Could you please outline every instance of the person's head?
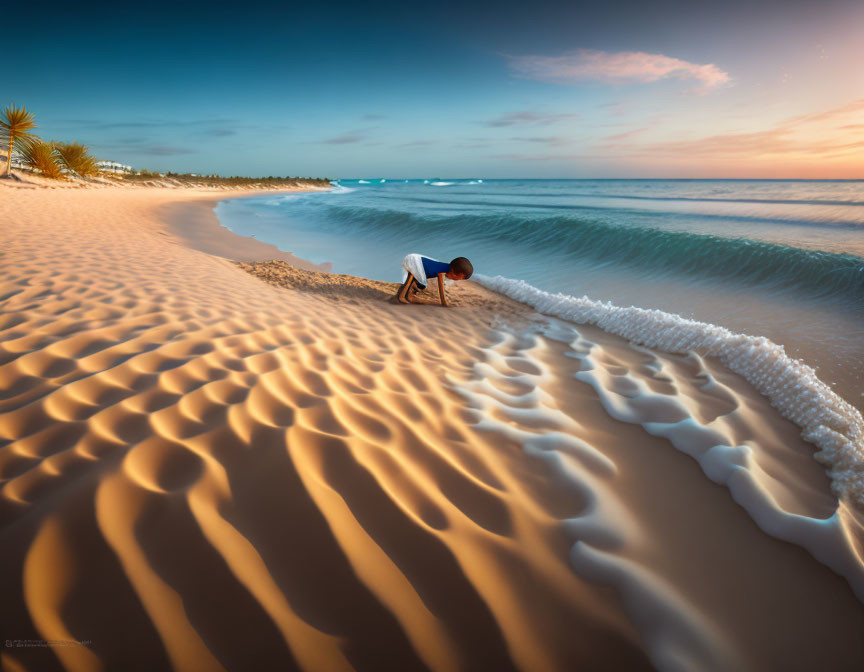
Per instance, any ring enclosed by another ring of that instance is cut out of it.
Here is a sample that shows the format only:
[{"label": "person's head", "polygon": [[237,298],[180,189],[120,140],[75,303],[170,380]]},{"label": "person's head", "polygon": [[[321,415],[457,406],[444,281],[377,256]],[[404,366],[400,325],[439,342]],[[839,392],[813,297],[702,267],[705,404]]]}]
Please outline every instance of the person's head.
[{"label": "person's head", "polygon": [[450,270],[445,276],[452,280],[462,280],[470,278],[473,273],[473,266],[467,258],[463,257],[457,257],[450,262]]}]

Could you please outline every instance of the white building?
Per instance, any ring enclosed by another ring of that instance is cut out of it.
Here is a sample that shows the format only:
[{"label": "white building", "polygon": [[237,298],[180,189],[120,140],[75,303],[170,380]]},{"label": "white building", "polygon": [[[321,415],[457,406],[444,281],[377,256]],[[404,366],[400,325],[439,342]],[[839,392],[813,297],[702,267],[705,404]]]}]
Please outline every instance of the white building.
[{"label": "white building", "polygon": [[121,173],[135,173],[134,169],[130,166],[111,161],[104,160],[100,160],[96,162],[102,172]]}]

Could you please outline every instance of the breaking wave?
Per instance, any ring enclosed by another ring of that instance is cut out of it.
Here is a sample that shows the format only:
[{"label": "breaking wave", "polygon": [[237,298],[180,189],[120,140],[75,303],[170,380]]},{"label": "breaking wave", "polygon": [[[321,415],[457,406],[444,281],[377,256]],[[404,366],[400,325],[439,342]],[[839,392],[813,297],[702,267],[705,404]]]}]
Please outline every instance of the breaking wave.
[{"label": "breaking wave", "polygon": [[363,230],[370,236],[387,235],[388,230],[398,230],[403,234],[424,234],[432,224],[436,232],[457,239],[470,235],[471,239],[498,241],[542,251],[546,250],[598,265],[625,265],[653,275],[679,274],[702,279],[724,280],[752,287],[799,290],[813,297],[845,298],[856,303],[864,303],[864,258],[853,255],[801,248],[744,238],[728,238],[716,235],[627,226],[560,216],[537,219],[528,219],[513,215],[489,215],[429,216],[392,210],[328,205],[326,220],[337,225],[349,225],[353,231]]}]

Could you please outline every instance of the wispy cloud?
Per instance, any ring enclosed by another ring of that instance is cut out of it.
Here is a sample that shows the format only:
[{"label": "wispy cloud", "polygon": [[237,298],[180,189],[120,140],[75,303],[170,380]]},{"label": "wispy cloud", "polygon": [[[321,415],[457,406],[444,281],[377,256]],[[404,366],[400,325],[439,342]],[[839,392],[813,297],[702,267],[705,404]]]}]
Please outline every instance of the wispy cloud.
[{"label": "wispy cloud", "polygon": [[183,147],[159,145],[157,146],[141,147],[138,151],[144,154],[159,156],[180,155],[197,153],[197,150]]},{"label": "wispy cloud", "polygon": [[118,142],[110,143],[93,143],[95,149],[100,152],[105,150],[110,151],[118,151],[128,154],[152,156],[165,156],[182,155],[198,153],[198,150],[180,146],[157,144],[146,144],[147,138],[126,138]]},{"label": "wispy cloud", "polygon": [[650,125],[639,127],[615,134],[606,136],[601,139],[602,144],[617,144],[623,141],[629,140],[649,130],[654,127],[654,124]]},{"label": "wispy cloud", "polygon": [[613,116],[617,117],[625,115],[632,111],[632,103],[624,101],[612,101],[597,106],[597,108],[603,110],[606,116]]},{"label": "wispy cloud", "polygon": [[683,157],[698,159],[794,160],[804,159],[815,160],[827,160],[857,155],[864,149],[864,140],[851,140],[847,138],[816,139],[802,138],[791,127],[778,127],[771,129],[749,133],[729,133],[689,139],[658,142],[647,144],[622,144],[605,146],[598,149],[614,152],[620,157]]},{"label": "wispy cloud", "polygon": [[[656,165],[668,160],[693,162],[698,166],[745,165],[752,170],[781,165],[793,171],[797,167],[826,166],[854,160],[864,154],[864,124],[848,124],[864,107],[864,99],[800,115],[754,130],[731,130],[705,135],[683,135],[679,130],[665,139],[647,134],[661,126],[662,117],[636,127],[601,138],[596,146],[586,148],[587,153],[566,153],[566,144],[558,147],[554,143],[539,147],[540,152],[495,154],[493,158],[510,161],[529,162],[649,160]],[[514,137],[510,140],[540,141],[542,137]],[[541,149],[550,149],[546,154]]]},{"label": "wispy cloud", "polygon": [[509,153],[507,154],[498,154],[490,156],[491,158],[508,161],[547,161],[553,158],[546,154],[530,155],[515,153]]},{"label": "wispy cloud", "polygon": [[864,97],[843,105],[818,112],[801,115],[787,119],[784,123],[791,126],[795,125],[820,122],[841,118],[864,111]]},{"label": "wispy cloud", "polygon": [[[791,131],[787,128],[776,128],[768,130],[749,133],[730,133],[713,135],[700,138],[669,141],[631,147],[629,149],[632,153],[655,155],[687,155],[695,157],[713,156],[718,157],[730,157],[774,155],[788,152],[794,147],[790,137]],[[618,148],[626,149],[622,143]]]},{"label": "wispy cloud", "polygon": [[320,141],[325,144],[334,144],[338,145],[343,144],[351,144],[363,141],[365,138],[359,135],[345,134]]},{"label": "wispy cloud", "polygon": [[494,141],[490,138],[480,137],[475,137],[473,138],[465,138],[460,141],[454,142],[451,146],[456,149],[484,149],[492,146]]},{"label": "wispy cloud", "polygon": [[713,64],[699,64],[661,54],[650,54],[642,52],[618,52],[614,53],[588,49],[580,49],[557,56],[529,55],[508,57],[511,69],[521,77],[557,84],[572,84],[582,81],[598,81],[613,84],[648,83],[670,78],[695,80],[700,83],[699,90],[706,90],[730,82],[729,74]]},{"label": "wispy cloud", "polygon": [[850,142],[846,139],[824,140],[808,140],[795,137],[792,129],[783,127],[752,133],[734,133],[710,136],[696,139],[658,143],[640,147],[635,153],[653,155],[726,158],[778,158],[785,157],[834,158],[839,156],[859,153],[864,146],[864,140]]},{"label": "wispy cloud", "polygon": [[415,148],[428,146],[436,144],[436,141],[430,140],[416,140],[396,145],[397,148]]},{"label": "wispy cloud", "polygon": [[504,115],[496,119],[484,122],[482,124],[489,127],[505,127],[519,125],[527,125],[546,126],[554,124],[567,119],[572,119],[579,118],[580,115],[575,113],[547,113],[531,110],[524,110]]},{"label": "wispy cloud", "polygon": [[570,162],[583,160],[593,160],[599,158],[595,155],[577,154],[533,154],[511,153],[490,155],[489,158],[509,161],[530,162],[538,162],[561,161]]},{"label": "wispy cloud", "polygon": [[374,127],[370,127],[347,131],[337,136],[318,141],[318,143],[339,145],[359,143],[367,140],[369,135],[374,129]]},{"label": "wispy cloud", "polygon": [[559,136],[513,136],[508,139],[515,142],[520,142],[557,145],[564,144],[570,141],[570,139]]},{"label": "wispy cloud", "polygon": [[860,152],[864,142],[856,131],[864,129],[864,124],[848,123],[857,119],[864,110],[864,97],[838,106],[793,116],[762,129],[748,132],[732,131],[694,138],[686,138],[652,143],[636,142],[641,135],[657,123],[603,138],[596,150],[634,156],[688,156],[710,158],[792,158],[831,159]]},{"label": "wispy cloud", "polygon": [[667,120],[667,115],[658,115],[646,123],[623,131],[605,136],[600,139],[597,149],[604,150],[613,150],[621,146],[627,146],[635,139],[660,126],[663,122]]},{"label": "wispy cloud", "polygon": [[864,148],[864,139],[858,131],[864,128],[864,124],[849,124],[864,108],[864,99],[857,99],[845,104],[791,117],[759,129],[743,131],[736,129],[695,137],[678,136],[668,139],[647,141],[643,134],[659,125],[659,121],[602,138],[599,144],[590,149],[605,157],[629,158],[664,158],[729,161],[735,160],[758,161],[783,161],[787,162],[844,160],[860,154]]},{"label": "wispy cloud", "polygon": [[216,125],[222,127],[235,126],[240,122],[235,119],[211,118],[207,119],[179,120],[132,120],[121,122],[110,122],[94,119],[68,119],[60,120],[59,123],[71,127],[97,127],[101,129],[110,129],[133,128],[138,129],[151,128],[155,129],[180,127],[184,128]]}]

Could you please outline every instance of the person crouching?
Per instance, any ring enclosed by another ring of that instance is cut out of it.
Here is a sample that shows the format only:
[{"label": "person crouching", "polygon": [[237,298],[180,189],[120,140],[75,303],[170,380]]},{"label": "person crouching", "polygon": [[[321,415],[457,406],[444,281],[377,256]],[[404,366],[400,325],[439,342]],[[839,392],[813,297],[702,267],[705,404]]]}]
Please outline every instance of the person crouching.
[{"label": "person crouching", "polygon": [[396,295],[399,302],[404,304],[413,303],[417,291],[425,289],[430,279],[437,278],[440,301],[442,306],[447,306],[444,288],[444,278],[456,281],[470,278],[473,273],[473,267],[470,261],[464,257],[456,257],[450,263],[443,262],[417,254],[409,254],[403,259],[402,266],[404,270],[403,281]]}]

